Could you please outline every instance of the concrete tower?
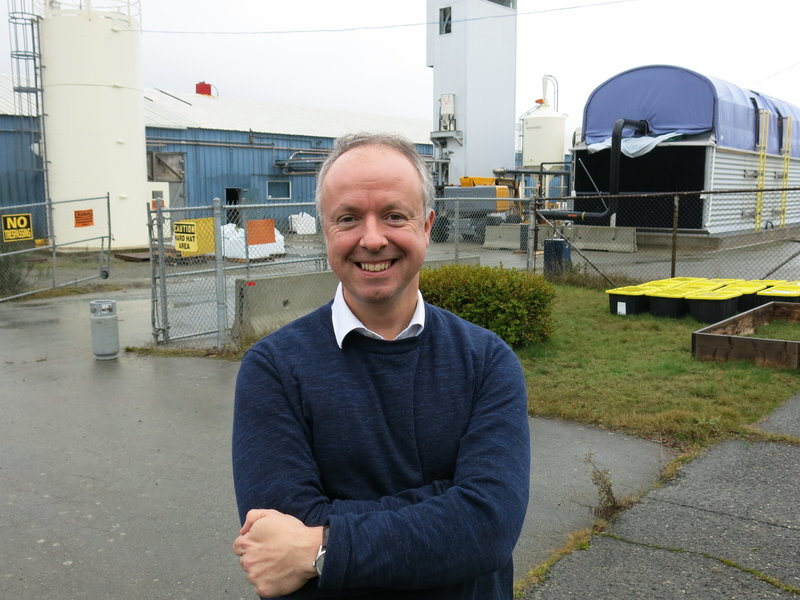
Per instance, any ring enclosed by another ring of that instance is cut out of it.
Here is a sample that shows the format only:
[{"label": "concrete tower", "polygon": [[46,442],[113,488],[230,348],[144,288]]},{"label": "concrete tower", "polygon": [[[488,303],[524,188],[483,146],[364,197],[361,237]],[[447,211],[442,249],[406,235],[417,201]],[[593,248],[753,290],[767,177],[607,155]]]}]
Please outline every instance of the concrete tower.
[{"label": "concrete tower", "polygon": [[493,177],[493,169],[500,167],[513,168],[515,156],[516,0],[427,0],[427,65],[433,67],[434,123],[431,139],[438,151],[439,158],[449,158],[449,166],[440,172],[441,183],[458,185],[460,176]]}]

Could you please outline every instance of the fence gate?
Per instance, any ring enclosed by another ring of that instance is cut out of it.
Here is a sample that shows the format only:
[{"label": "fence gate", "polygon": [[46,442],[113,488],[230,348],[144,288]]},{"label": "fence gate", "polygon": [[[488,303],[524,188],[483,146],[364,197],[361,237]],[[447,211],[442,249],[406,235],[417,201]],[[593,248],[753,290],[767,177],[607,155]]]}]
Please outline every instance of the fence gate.
[{"label": "fence gate", "polygon": [[109,254],[111,238],[110,200],[108,195],[99,197],[44,203],[19,204],[0,208],[0,227],[2,234],[0,241],[0,301],[6,301],[55,288],[73,285],[89,280],[108,277],[110,266]]},{"label": "fence gate", "polygon": [[277,203],[250,205],[236,205],[239,223],[228,223],[226,211],[233,210],[215,197],[211,206],[181,207],[148,206],[148,217],[152,282],[151,318],[153,339],[156,344],[169,344],[200,348],[223,348],[229,343],[236,310],[236,281],[256,277],[274,277],[291,273],[321,270],[324,253],[321,234],[317,232],[313,217],[307,213],[313,209],[313,203]]}]

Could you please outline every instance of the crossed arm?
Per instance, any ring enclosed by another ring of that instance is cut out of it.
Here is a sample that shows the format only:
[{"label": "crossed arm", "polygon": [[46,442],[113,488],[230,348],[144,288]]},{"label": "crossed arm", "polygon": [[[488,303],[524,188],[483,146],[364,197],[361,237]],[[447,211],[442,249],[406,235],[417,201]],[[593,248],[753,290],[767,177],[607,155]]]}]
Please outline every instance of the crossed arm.
[{"label": "crossed arm", "polygon": [[[529,449],[526,396],[521,371],[515,359],[498,355],[486,367],[494,372],[491,381],[484,382],[473,406],[469,424],[460,442],[452,480],[440,480],[374,500],[330,499],[323,486],[311,445],[307,422],[282,392],[280,376],[265,357],[255,357],[241,367],[234,423],[234,471],[238,500],[244,524],[233,546],[250,581],[262,596],[284,595],[296,590],[317,575],[312,564],[321,542],[323,524],[330,525],[330,539],[320,588],[334,589],[379,587],[401,589],[423,589],[462,582],[506,565],[518,536],[527,503],[529,472]],[[250,382],[245,390],[240,382]]]}]

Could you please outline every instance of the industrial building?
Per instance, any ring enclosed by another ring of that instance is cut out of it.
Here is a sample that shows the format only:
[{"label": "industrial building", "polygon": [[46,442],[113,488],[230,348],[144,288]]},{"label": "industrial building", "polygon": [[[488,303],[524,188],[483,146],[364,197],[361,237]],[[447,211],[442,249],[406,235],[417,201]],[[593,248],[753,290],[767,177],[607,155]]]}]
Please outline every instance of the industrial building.
[{"label": "industrial building", "polygon": [[[54,204],[49,226],[44,210],[31,211],[36,239],[56,237],[60,244],[71,243],[74,236],[102,236],[102,222],[78,231],[58,225],[69,221],[69,215],[58,215],[62,201],[108,196],[114,225],[113,244],[114,248],[141,247],[147,245],[146,205],[157,197],[170,207],[207,206],[217,196],[227,204],[313,201],[315,168],[336,137],[355,131],[398,132],[416,143],[423,154],[432,155],[429,121],[215,96],[213,85],[200,81],[194,90],[141,89],[139,6],[138,0],[113,0],[98,8],[72,1],[48,3],[40,8],[25,0],[10,5],[12,76],[0,77],[0,207],[49,202]],[[70,204],[64,211],[80,210],[79,204]]]},{"label": "industrial building", "polygon": [[[789,229],[800,227],[800,207],[789,199],[787,189],[800,185],[800,107],[723,80],[673,65],[649,65],[628,70],[605,81],[592,92],[585,105],[581,138],[571,150],[574,158],[575,213],[601,214],[606,205],[600,193],[622,194],[616,211],[608,210],[594,225],[614,225],[656,231],[673,228],[673,192],[687,192],[682,198],[677,226],[683,232],[716,236],[776,229]],[[619,150],[612,150],[614,130],[621,139]],[[703,192],[741,191],[741,194],[698,193]],[[780,192],[766,193],[771,188],[782,188]],[[613,169],[614,159],[618,158],[618,166]]]},{"label": "industrial building", "polygon": [[227,205],[279,202],[313,202],[315,186],[314,179],[317,168],[337,136],[356,131],[379,131],[400,133],[415,142],[422,154],[431,155],[432,149],[429,139],[429,124],[427,120],[394,117],[221,97],[211,94],[210,84],[199,83],[195,92],[185,93],[148,89],[144,94],[148,181],[168,183],[169,205],[173,207],[207,205],[213,197],[220,197]]},{"label": "industrial building", "polygon": [[[314,197],[316,168],[337,136],[354,131],[380,131],[400,133],[417,143],[418,150],[425,155],[432,155],[428,120],[403,118],[221,97],[211,94],[210,85],[201,83],[192,91],[182,92],[147,89],[143,93],[144,139],[146,147],[142,153],[142,163],[146,162],[147,188],[150,198],[141,198],[134,222],[140,225],[135,238],[124,246],[146,245],[146,202],[160,197],[170,207],[207,206],[215,196],[230,205],[267,203],[312,202]],[[12,82],[10,76],[0,75],[0,207],[45,201],[44,171],[30,143],[38,134],[35,118],[14,115]],[[62,199],[102,195],[110,191],[99,184],[96,188],[82,188]],[[80,151],[80,140],[72,137],[74,153]],[[28,167],[20,163],[27,159]]]}]

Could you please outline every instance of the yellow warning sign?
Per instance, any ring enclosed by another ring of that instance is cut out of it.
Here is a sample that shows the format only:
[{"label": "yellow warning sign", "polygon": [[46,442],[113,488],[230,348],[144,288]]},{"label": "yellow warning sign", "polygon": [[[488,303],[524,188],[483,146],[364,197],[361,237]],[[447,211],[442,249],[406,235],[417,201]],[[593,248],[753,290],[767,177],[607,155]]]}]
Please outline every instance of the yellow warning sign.
[{"label": "yellow warning sign", "polygon": [[196,223],[193,221],[177,221],[173,223],[174,245],[175,249],[182,252],[198,252],[198,242],[196,232]]},{"label": "yellow warning sign", "polygon": [[3,241],[8,242],[28,240],[33,240],[33,236],[31,218],[31,213],[25,214],[2,215],[2,223]]}]

